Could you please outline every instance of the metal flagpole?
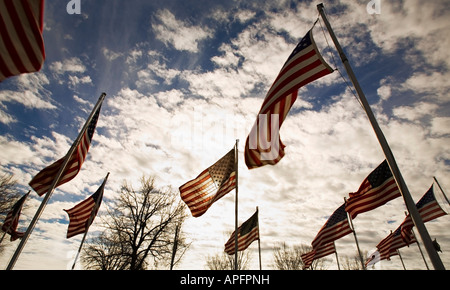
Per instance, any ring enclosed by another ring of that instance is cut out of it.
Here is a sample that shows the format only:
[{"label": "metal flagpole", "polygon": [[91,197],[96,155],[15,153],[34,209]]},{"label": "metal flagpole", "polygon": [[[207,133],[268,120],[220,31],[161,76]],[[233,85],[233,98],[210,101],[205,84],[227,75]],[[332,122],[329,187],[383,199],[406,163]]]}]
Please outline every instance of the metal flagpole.
[{"label": "metal flagpole", "polygon": [[[419,242],[417,239],[413,230],[413,228],[411,228],[411,232],[413,236],[413,237],[416,241],[416,243],[419,249],[421,255],[426,266],[427,270],[430,270],[425,258]],[[404,211],[406,217],[408,214],[406,210],[405,213]]]},{"label": "metal flagpole", "polygon": [[[94,208],[93,208],[90,216],[87,223],[87,227],[80,244],[80,246],[77,253],[72,266],[72,270],[74,270],[79,255],[82,249],[85,239],[90,227],[91,223],[92,223],[97,211],[99,208],[100,203],[103,197],[103,193],[101,196],[99,196],[97,200]],[[103,182],[101,186],[101,187],[103,187],[102,191],[103,189],[104,191],[104,187],[108,178],[110,174],[109,171]]]},{"label": "metal flagpole", "polygon": [[335,241],[333,241],[333,243],[335,250],[335,255],[338,267],[338,270],[342,270],[340,268],[339,258],[338,260],[338,255],[335,244]]},{"label": "metal flagpole", "polygon": [[[3,242],[4,238],[11,228],[13,224],[12,222],[17,216],[19,212],[20,211],[17,211],[14,216],[13,216],[10,224],[8,228],[4,233],[1,239],[0,240],[0,245]],[[26,195],[27,197],[30,194],[31,190],[30,189]],[[22,205],[23,207],[23,204]]]},{"label": "metal flagpole", "polygon": [[29,225],[25,234],[17,248],[7,267],[7,270],[11,270],[14,266],[26,243],[29,237],[47,204],[48,200],[49,200],[67,165],[70,160],[70,158],[78,146],[82,138],[90,123],[93,118],[95,113],[102,103],[106,95],[105,93],[102,93],[97,103],[91,113],[85,124],[74,143],[72,145],[65,157],[64,161],[55,178],[51,186],[47,192],[43,200],[34,217]]},{"label": "metal flagpole", "polygon": [[406,270],[406,268],[404,262],[400,253],[399,249],[396,249],[397,253],[398,254],[402,264],[404,270]]},{"label": "metal flagpole", "polygon": [[238,270],[238,147],[239,139],[236,139],[235,150],[235,176],[236,180],[235,193],[235,270]]},{"label": "metal flagpole", "polygon": [[262,269],[261,252],[260,240],[260,236],[259,219],[259,210],[257,205],[256,210],[258,214],[258,243],[259,259],[259,265],[261,271]]},{"label": "metal flagpole", "polygon": [[433,246],[431,238],[416,207],[414,202],[399,169],[385,137],[378,124],[367,100],[360,86],[345,54],[337,39],[325,14],[324,7],[322,3],[316,6],[320,14],[334,43],[351,81],[352,82],[371,124],[383,151],[394,178],[403,197],[406,206],[410,214],[414,224],[417,228],[431,261],[436,270],[446,270],[439,256]]},{"label": "metal flagpole", "polygon": [[450,205],[450,201],[446,195],[444,191],[436,178],[436,177],[433,176],[433,178],[436,183],[440,189],[444,197],[449,205]]},{"label": "metal flagpole", "polygon": [[[356,244],[362,267],[365,271],[366,268],[365,267],[364,260],[361,253],[359,246],[359,244],[357,238],[356,232],[352,221],[351,215],[347,213],[347,216],[350,221],[351,226],[354,237]],[[346,199],[346,197],[344,197],[345,204],[347,202]]]}]

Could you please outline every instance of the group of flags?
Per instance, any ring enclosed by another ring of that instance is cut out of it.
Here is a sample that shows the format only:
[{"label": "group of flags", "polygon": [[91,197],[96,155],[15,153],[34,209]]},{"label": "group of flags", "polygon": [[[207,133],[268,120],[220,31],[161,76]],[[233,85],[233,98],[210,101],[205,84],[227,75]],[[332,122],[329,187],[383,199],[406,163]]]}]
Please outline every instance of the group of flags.
[{"label": "group of flags", "polygon": [[[259,115],[246,141],[244,154],[247,167],[252,169],[267,165],[275,165],[283,158],[285,146],[279,137],[278,131],[296,100],[298,90],[303,86],[334,71],[322,58],[314,41],[311,29],[301,40],[286,61],[266,96],[258,115]],[[182,185],[179,189],[182,200],[186,203],[194,217],[201,217],[211,205],[236,187],[236,161],[234,157],[237,153],[237,147],[210,167],[205,170],[194,179]],[[225,245],[225,252],[231,255],[235,253],[235,249],[242,250],[246,249],[252,241],[259,240],[258,211],[235,231]],[[266,122],[261,122],[260,116],[265,116]],[[238,246],[235,245],[236,235],[238,235]]]},{"label": "group of flags", "polygon": [[[248,170],[267,165],[275,165],[283,158],[285,145],[281,141],[279,130],[297,98],[298,90],[309,83],[333,72],[332,68],[324,61],[315,43],[311,29],[301,40],[290,55],[267,93],[254,124],[246,140],[244,156]],[[38,71],[42,67],[45,57],[44,42],[42,37],[44,0],[0,0],[0,81],[18,74]],[[386,160],[365,178],[357,191],[349,194],[349,198],[335,210],[320,230],[312,242],[312,251],[301,256],[307,269],[314,260],[336,252],[334,241],[354,231],[350,226],[348,220],[354,219],[360,214],[377,208],[402,195]],[[179,187],[181,199],[185,202],[194,217],[200,217],[216,202],[237,187],[237,146],[193,179]],[[41,171],[28,183],[40,197],[57,187],[72,180],[80,171],[89,149],[100,113],[102,100],[96,108],[67,155]],[[99,189],[91,196],[71,209],[65,210],[69,216],[70,221],[67,233],[67,238],[86,232],[97,212],[102,200],[106,177]],[[416,241],[412,233],[413,221],[408,215],[400,226],[377,245],[378,257],[388,259],[400,248]],[[231,255],[238,251],[244,250],[254,241],[259,239],[258,209],[248,220],[235,230],[225,245],[225,252]],[[424,222],[437,218],[445,214],[435,200],[432,187],[416,205]],[[2,225],[2,231],[11,235],[11,241],[23,237],[24,233],[16,231],[22,207],[29,193],[15,203]]]},{"label": "group of flags", "polygon": [[[349,222],[356,218],[357,215],[377,208],[398,197],[401,195],[386,161],[384,161],[365,178],[357,192],[348,194],[350,197],[337,209],[333,213],[328,219],[324,226],[320,230],[312,242],[312,251],[302,255],[304,268],[309,268],[314,260],[336,252],[334,241],[355,231],[350,226]],[[372,254],[366,262],[365,266],[380,260],[387,259],[391,256],[396,254],[397,249],[416,242],[415,237],[412,233],[412,229],[414,225],[410,216],[408,215],[400,226],[377,245],[377,253]],[[439,205],[435,197],[432,186],[416,205],[424,223],[447,214]]]},{"label": "group of flags", "polygon": [[[55,188],[73,179],[80,171],[90,147],[101,109],[102,99],[99,103],[98,108],[93,112],[89,122],[85,124],[82,131],[77,139],[72,146],[67,155],[40,171],[29,183],[30,187],[40,196],[47,194]],[[65,210],[69,217],[69,224],[67,232],[67,239],[79,234],[86,233],[93,220],[96,215],[102,200],[107,177],[97,191],[97,192],[71,209]],[[2,227],[3,231],[11,235],[11,241],[23,237],[25,233],[17,231],[18,222],[23,205],[29,194],[29,192],[20,199],[15,204],[7,215]]]}]

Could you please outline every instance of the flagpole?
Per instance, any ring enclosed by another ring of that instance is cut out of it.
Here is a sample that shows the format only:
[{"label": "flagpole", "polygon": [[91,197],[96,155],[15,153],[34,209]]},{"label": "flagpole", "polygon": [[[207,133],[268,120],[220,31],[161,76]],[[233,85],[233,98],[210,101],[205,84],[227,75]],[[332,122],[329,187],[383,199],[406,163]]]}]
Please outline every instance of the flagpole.
[{"label": "flagpole", "polygon": [[258,243],[259,259],[259,265],[261,271],[262,269],[261,252],[260,237],[259,219],[259,210],[257,205],[256,210],[258,213]]},{"label": "flagpole", "polygon": [[238,147],[239,139],[236,139],[235,150],[235,172],[236,178],[235,197],[235,270],[238,270]]},{"label": "flagpole", "polygon": [[[416,241],[416,243],[417,245],[424,262],[426,266],[427,270],[430,270],[425,258],[419,242],[417,239],[415,234],[413,228],[411,228],[411,232],[413,236],[413,237]],[[404,211],[406,217],[408,214],[406,210],[405,213]]]},{"label": "flagpole", "polygon": [[450,205],[450,201],[446,195],[444,191],[436,178],[436,177],[433,176],[434,181],[435,181],[442,193],[448,204]]},{"label": "flagpole", "polygon": [[404,270],[406,270],[406,268],[401,255],[399,249],[396,249],[397,253],[398,254],[402,264]]},{"label": "flagpole", "polygon": [[[103,197],[103,193],[102,195],[98,197],[94,208],[92,209],[91,214],[88,220],[87,225],[86,231],[85,231],[81,242],[77,253],[72,266],[72,270],[74,270],[78,257],[81,251],[84,244],[85,239],[89,230],[91,224],[99,208],[100,203]],[[102,192],[104,189],[104,187],[108,178],[110,174],[109,171],[100,187],[103,187]]]},{"label": "flagpole", "polygon": [[[1,239],[0,240],[0,245],[3,242],[4,238],[6,235],[10,230],[13,224],[12,222],[11,222],[8,228],[4,233]],[[14,220],[17,216],[19,212],[18,210],[12,218],[11,221],[15,221]],[[31,190],[30,189],[26,195],[27,197],[30,194]],[[24,201],[25,203],[25,200]],[[23,204],[22,205],[23,207]],[[5,218],[6,220],[6,217]]]},{"label": "flagpole", "polygon": [[338,270],[342,270],[340,268],[339,258],[338,260],[338,255],[335,244],[335,241],[333,241],[333,243],[335,250],[335,255],[337,263],[338,269]]},{"label": "flagpole", "polygon": [[74,152],[81,141],[82,138],[90,123],[93,118],[95,113],[102,103],[106,95],[105,93],[102,93],[98,100],[98,101],[91,113],[84,126],[80,132],[77,138],[69,150],[64,159],[64,161],[55,178],[51,186],[47,192],[41,204],[26,231],[25,234],[17,248],[7,267],[7,270],[11,270],[14,266],[24,247],[29,237],[41,215],[46,206],[48,201],[53,193],[53,192],[61,177],[66,168],[71,156]]},{"label": "flagpole", "polygon": [[[352,220],[351,215],[347,213],[347,216],[350,221],[351,226],[354,237],[358,252],[360,260],[362,267],[363,270],[367,269],[365,267],[365,266],[363,258],[360,250],[358,241],[356,233]],[[347,202],[346,197],[344,197],[344,201],[345,203]]]},{"label": "flagpole", "polygon": [[413,222],[417,229],[421,237],[431,261],[436,270],[446,270],[439,256],[433,246],[431,238],[418,211],[409,191],[398,167],[392,152],[383,133],[380,128],[376,120],[368,102],[360,86],[345,54],[337,39],[325,14],[323,3],[317,5],[318,10],[336,47],[340,57],[351,80],[367,115],[383,151],[394,178],[403,197],[406,206],[411,216]]}]

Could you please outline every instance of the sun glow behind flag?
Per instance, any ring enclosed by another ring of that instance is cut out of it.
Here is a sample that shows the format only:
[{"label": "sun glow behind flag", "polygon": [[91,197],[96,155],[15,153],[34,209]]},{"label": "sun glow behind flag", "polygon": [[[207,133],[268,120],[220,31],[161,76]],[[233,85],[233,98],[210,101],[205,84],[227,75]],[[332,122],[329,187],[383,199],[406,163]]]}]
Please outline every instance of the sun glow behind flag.
[{"label": "sun glow behind flag", "polygon": [[[274,165],[280,161],[284,155],[284,146],[279,136],[278,131],[297,98],[297,92],[299,88],[334,71],[325,61],[320,54],[314,41],[311,29],[303,38],[296,47],[287,60],[266,96],[258,115],[258,117],[246,141],[245,150],[245,160],[246,164],[249,169],[260,167],[268,164]],[[260,115],[266,115],[266,124],[260,124]],[[271,127],[275,127],[275,135]]]},{"label": "sun glow behind flag", "polygon": [[189,208],[194,217],[198,217],[204,214],[208,210],[210,206],[236,187],[235,153],[235,149],[233,149],[213,165],[206,169],[194,179],[180,186],[180,196]]}]

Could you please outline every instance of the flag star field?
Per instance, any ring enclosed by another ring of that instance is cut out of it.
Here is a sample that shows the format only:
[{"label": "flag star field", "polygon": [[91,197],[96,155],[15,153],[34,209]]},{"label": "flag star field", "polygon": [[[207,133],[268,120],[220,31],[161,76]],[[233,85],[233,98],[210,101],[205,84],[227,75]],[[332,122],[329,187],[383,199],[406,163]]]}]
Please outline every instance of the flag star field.
[{"label": "flag star field", "polygon": [[[221,1],[216,0],[162,1],[130,0],[80,0],[80,14],[69,14],[66,8],[69,0],[45,1],[42,32],[46,57],[39,71],[6,78],[0,82],[0,173],[13,174],[23,195],[31,189],[28,184],[38,172],[62,158],[70,148],[102,93],[106,94],[86,157],[76,177],[56,189],[13,269],[70,269],[81,241],[82,234],[66,240],[69,219],[64,209],[70,209],[96,192],[109,172],[101,207],[87,237],[93,237],[101,231],[100,219],[118,196],[124,179],[136,189],[142,176],[155,175],[157,187],[170,187],[175,191],[221,159],[238,143],[239,226],[251,217],[257,206],[262,269],[274,269],[273,249],[283,243],[290,245],[310,244],[329,218],[385,158],[369,121],[354,93],[343,65],[322,20],[314,24],[319,15],[314,1],[265,0]],[[343,48],[393,153],[415,203],[427,192],[436,177],[444,191],[450,191],[450,49],[450,1],[380,1],[380,15],[367,10],[368,0],[324,0],[323,4],[332,27]],[[247,139],[270,88],[299,42],[311,30],[318,51],[333,72],[303,86],[287,100],[279,136],[282,136],[284,155],[276,164],[247,169],[244,152]],[[207,257],[224,253],[224,246],[234,229],[235,190],[230,190],[198,217],[189,216],[182,228],[190,245],[177,269],[206,269]],[[404,221],[406,208],[401,196],[377,208],[359,214],[353,221],[361,250],[366,254],[373,253],[377,245]],[[439,254],[445,267],[450,270],[450,216],[444,215],[425,224],[432,239],[436,238],[443,251]],[[17,232],[25,231],[43,198],[32,190],[22,210]],[[400,249],[406,269],[427,269],[415,244]],[[335,248],[340,258],[356,256],[357,250],[353,235],[349,234],[335,241]],[[5,269],[19,242],[8,238],[0,262]],[[395,256],[375,264],[375,269],[403,269],[399,258]],[[259,269],[257,242],[253,242],[247,249],[250,255],[249,269]],[[450,211],[437,185],[433,185],[436,198],[446,212]],[[323,257],[327,269],[337,269],[335,254]],[[233,171],[224,165],[219,175],[229,175]]]}]

